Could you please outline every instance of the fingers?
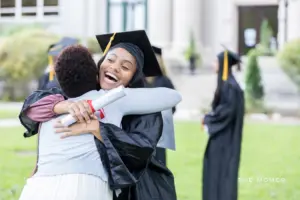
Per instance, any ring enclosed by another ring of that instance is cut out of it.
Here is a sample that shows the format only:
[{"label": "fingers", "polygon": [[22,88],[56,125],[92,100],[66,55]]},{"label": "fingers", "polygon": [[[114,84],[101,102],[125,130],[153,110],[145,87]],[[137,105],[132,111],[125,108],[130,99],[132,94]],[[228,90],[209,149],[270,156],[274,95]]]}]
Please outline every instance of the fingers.
[{"label": "fingers", "polygon": [[88,123],[90,123],[91,119],[91,117],[93,114],[91,109],[89,105],[86,100],[82,100],[84,101],[79,101],[78,103],[80,108],[80,112],[81,112],[83,116],[85,121]]},{"label": "fingers", "polygon": [[94,114],[90,117],[94,120],[98,120],[97,116]]},{"label": "fingers", "polygon": [[91,116],[95,114],[93,113],[91,108],[89,104],[88,104],[86,100],[83,100],[82,102],[84,107],[90,117]]},{"label": "fingers", "polygon": [[62,127],[60,128],[56,128],[55,133],[62,133],[71,132],[71,129],[67,127]]},{"label": "fingers", "polygon": [[68,137],[72,136],[71,132],[66,132],[68,133],[65,133],[59,137],[62,139],[64,139]]},{"label": "fingers", "polygon": [[57,120],[54,125],[53,127],[56,128],[61,128],[65,127],[61,122],[61,120]]},{"label": "fingers", "polygon": [[72,117],[78,121],[83,122],[85,121],[80,110],[80,104],[77,103],[79,102],[75,102],[70,105],[68,111],[69,109],[69,113],[73,116]]}]

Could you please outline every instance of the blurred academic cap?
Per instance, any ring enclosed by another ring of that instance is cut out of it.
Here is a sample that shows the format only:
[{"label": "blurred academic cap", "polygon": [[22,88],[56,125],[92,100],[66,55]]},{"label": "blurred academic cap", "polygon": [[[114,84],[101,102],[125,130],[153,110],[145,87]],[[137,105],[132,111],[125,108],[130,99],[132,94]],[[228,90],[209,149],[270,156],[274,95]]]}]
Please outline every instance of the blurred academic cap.
[{"label": "blurred academic cap", "polygon": [[48,51],[48,63],[51,68],[50,71],[49,75],[49,79],[51,82],[54,78],[54,74],[53,63],[54,65],[53,57],[58,56],[63,49],[67,47],[78,43],[79,42],[78,39],[67,37],[63,37],[58,43],[50,45]]},{"label": "blurred academic cap", "polygon": [[[223,67],[222,78],[225,82],[228,78],[228,68],[233,66],[234,65],[241,63],[241,60],[239,55],[229,50],[223,45],[222,45],[225,50],[217,55],[222,61],[223,59]],[[240,70],[240,66],[238,64],[238,70]]]},{"label": "blurred academic cap", "polygon": [[65,37],[61,39],[58,43],[51,45],[50,46],[48,53],[48,55],[53,56],[58,56],[61,51],[65,48],[72,45],[77,44],[79,42],[78,39],[67,37]]}]

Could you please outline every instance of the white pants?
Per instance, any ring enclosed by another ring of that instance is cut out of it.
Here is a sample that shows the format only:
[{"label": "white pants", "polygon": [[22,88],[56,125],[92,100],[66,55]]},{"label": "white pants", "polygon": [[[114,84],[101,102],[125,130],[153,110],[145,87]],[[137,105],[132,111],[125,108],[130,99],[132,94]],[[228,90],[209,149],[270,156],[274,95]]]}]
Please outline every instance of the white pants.
[{"label": "white pants", "polygon": [[43,177],[33,177],[28,179],[26,184],[24,187],[19,200],[113,200],[112,192],[109,187],[108,183],[99,178],[95,176],[83,174],[69,174],[67,175],[62,175]]}]

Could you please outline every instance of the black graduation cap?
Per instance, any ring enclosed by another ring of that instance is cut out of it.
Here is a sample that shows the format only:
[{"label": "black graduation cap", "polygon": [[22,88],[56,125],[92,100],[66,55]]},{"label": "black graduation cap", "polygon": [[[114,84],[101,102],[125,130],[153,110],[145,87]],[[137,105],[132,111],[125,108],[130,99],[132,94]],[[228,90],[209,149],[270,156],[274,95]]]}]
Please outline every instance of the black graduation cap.
[{"label": "black graduation cap", "polygon": [[61,51],[65,48],[67,47],[78,43],[78,39],[67,37],[62,38],[58,43],[57,43],[53,45],[51,45],[51,48],[49,48],[48,54],[52,56],[58,56]]},{"label": "black graduation cap", "polygon": [[162,53],[162,49],[158,47],[154,46],[152,46],[153,50],[155,53],[156,54],[160,55],[161,57]]},{"label": "black graduation cap", "polygon": [[225,49],[226,50],[218,54],[218,58],[219,58],[224,61],[223,66],[222,78],[225,82],[228,78],[228,68],[241,62],[240,56],[237,54],[229,50],[224,46],[223,46]]},{"label": "black graduation cap", "polygon": [[137,30],[135,31],[122,32],[99,35],[96,36],[96,37],[101,48],[104,52],[104,56],[107,53],[110,48],[111,47],[117,44],[122,43],[131,43],[139,47],[142,52],[143,52],[144,56],[144,61],[143,72],[146,77],[153,76],[158,76],[162,75],[162,73],[155,55],[148,37],[145,31],[143,30]]}]

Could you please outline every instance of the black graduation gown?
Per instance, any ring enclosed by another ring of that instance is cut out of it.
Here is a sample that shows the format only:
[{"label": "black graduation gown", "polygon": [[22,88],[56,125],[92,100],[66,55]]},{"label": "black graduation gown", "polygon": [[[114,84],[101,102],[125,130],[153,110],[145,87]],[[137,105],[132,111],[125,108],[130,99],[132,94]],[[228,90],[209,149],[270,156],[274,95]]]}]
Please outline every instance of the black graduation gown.
[{"label": "black graduation gown", "polygon": [[50,89],[55,87],[59,87],[59,84],[57,79],[54,75],[54,79],[51,81],[49,81],[49,73],[50,72],[46,73],[39,79],[38,84],[38,90],[45,90]]},{"label": "black graduation gown", "polygon": [[223,85],[221,89],[221,98],[219,103],[213,111],[205,116],[204,123],[208,128],[210,134],[204,157],[203,176],[203,200],[237,200],[238,180],[238,175],[240,156],[242,136],[244,109],[244,96],[243,92],[236,81],[233,76],[230,76],[228,80],[222,83]]},{"label": "black graduation gown", "polygon": [[49,81],[49,72],[44,74],[43,73],[42,78],[41,76],[38,82],[38,90],[42,90],[46,88],[46,86]]},{"label": "black graduation gown", "polygon": [[[127,116],[123,118],[122,122],[123,130],[114,125],[101,123],[100,127],[102,136],[104,141],[103,143],[95,138],[95,141],[105,168],[109,175],[109,182],[111,189],[118,189],[123,188],[120,199],[135,200],[146,199],[143,197],[152,197],[148,195],[153,192],[147,188],[151,188],[155,185],[161,185],[161,187],[156,188],[158,193],[163,197],[159,199],[176,200],[176,198],[164,198],[171,196],[169,195],[176,196],[174,184],[174,177],[166,168],[156,163],[152,158],[155,148],[162,133],[163,123],[161,113],[155,113],[153,114],[145,115]],[[38,132],[39,123],[33,121],[26,116],[25,112],[31,104],[48,95],[55,94],[62,94],[61,90],[57,88],[53,88],[46,91],[36,91],[26,99],[19,116],[20,121],[27,130],[23,137],[30,137]],[[141,180],[141,175],[143,175],[143,187],[139,186],[135,187],[138,180]],[[145,176],[150,173],[157,175]]]},{"label": "black graduation gown", "polygon": [[[155,76],[152,83],[148,83],[147,87],[164,87],[172,89],[176,89],[175,88],[171,80],[166,76]],[[160,161],[165,165],[166,165],[166,149],[158,147],[156,148],[156,152],[155,154],[156,158]],[[176,107],[173,107],[172,110],[174,114],[176,111]]]},{"label": "black graduation gown", "polygon": [[118,198],[114,196],[114,200],[177,200],[175,185],[174,177],[171,171],[154,156],[152,156],[150,161],[145,171],[137,184],[123,191],[123,192]]},{"label": "black graduation gown", "polygon": [[44,89],[46,89],[44,90],[50,89],[55,87],[60,88],[60,86],[56,76],[55,75],[53,80],[48,82],[45,87]]}]

